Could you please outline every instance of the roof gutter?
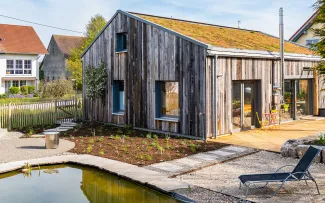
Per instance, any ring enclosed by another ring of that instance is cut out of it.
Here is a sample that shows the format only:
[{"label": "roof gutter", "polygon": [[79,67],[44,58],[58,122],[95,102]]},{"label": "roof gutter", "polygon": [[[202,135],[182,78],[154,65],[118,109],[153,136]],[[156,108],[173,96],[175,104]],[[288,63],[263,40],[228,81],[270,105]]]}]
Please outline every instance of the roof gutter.
[{"label": "roof gutter", "polygon": [[[208,55],[215,55],[229,57],[236,57],[257,58],[263,58],[276,59],[280,59],[280,53],[278,52],[265,51],[253,50],[238,49],[228,48],[218,48],[220,47],[209,46],[208,51]],[[299,54],[289,53],[284,53],[284,59],[291,60],[297,60],[322,61],[322,58],[318,56],[312,55]]]}]

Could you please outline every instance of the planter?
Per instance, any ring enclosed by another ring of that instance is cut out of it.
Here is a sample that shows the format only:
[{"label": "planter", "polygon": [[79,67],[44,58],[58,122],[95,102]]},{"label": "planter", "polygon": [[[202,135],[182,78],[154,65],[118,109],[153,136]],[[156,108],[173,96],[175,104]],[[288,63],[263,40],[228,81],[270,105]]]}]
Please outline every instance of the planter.
[{"label": "planter", "polygon": [[325,117],[325,108],[319,108],[319,116],[324,117]]}]

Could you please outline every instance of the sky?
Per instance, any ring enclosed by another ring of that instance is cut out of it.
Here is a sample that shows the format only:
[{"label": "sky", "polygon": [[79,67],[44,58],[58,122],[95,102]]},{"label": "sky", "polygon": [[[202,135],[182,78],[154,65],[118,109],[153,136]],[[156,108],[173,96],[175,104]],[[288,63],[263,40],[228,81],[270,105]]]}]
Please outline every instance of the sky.
[{"label": "sky", "polygon": [[[241,21],[240,27],[243,28],[261,31],[278,37],[279,20],[278,13],[281,6],[284,10],[285,39],[289,39],[292,34],[311,16],[314,11],[311,7],[316,0],[150,0],[68,0],[1,0],[0,14],[48,25],[83,32],[85,31],[85,26],[91,17],[96,14],[100,14],[109,20],[118,9],[161,16],[178,18],[221,25],[234,27],[238,27],[238,21]],[[47,47],[52,34],[69,35],[83,35],[77,33],[53,29],[5,18],[0,16],[0,24],[6,24],[29,25],[33,26],[41,39],[45,47]]]}]

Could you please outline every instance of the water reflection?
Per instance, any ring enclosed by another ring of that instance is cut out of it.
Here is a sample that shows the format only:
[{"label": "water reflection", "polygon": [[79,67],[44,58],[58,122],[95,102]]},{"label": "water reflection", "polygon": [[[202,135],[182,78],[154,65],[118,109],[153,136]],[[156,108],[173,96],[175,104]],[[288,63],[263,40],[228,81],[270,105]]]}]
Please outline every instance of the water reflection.
[{"label": "water reflection", "polygon": [[94,203],[129,203],[133,202],[168,203],[176,203],[177,201],[167,196],[160,193],[122,179],[99,170],[88,167],[82,167],[74,165],[58,165],[56,166],[51,166],[41,167],[41,170],[32,170],[28,175],[17,172],[12,172],[4,174],[0,174],[0,202],[22,202],[27,203],[42,202],[61,203],[65,202],[74,203],[74,202],[79,203],[89,202]]}]

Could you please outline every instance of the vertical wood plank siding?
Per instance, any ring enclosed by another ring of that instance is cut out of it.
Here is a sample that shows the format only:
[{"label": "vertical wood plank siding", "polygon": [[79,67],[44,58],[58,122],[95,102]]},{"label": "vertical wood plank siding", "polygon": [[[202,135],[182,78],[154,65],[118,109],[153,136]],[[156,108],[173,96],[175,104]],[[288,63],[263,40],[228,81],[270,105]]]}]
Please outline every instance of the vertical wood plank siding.
[{"label": "vertical wood plank siding", "polygon": [[[122,14],[118,14],[83,57],[83,69],[89,65],[96,66],[101,62],[105,63],[108,75],[107,86],[107,91],[104,98],[96,101],[91,101],[85,97],[84,100],[84,111],[85,119],[90,120],[107,122],[119,124],[130,124],[136,127],[143,128],[180,133],[186,135],[204,137],[206,131],[205,128],[205,104],[206,55],[207,50],[197,45],[169,33],[128,17]],[[180,109],[179,122],[172,122],[155,120],[155,83],[162,80],[165,81],[179,81],[179,105]],[[125,111],[124,115],[114,115],[113,112],[112,86],[113,80],[125,80]],[[127,32],[128,36],[127,52],[121,53],[115,53],[115,39],[116,33]]]},{"label": "vertical wood plank siding", "polygon": [[[208,56],[206,62],[206,110],[207,114],[206,119],[207,137],[213,137],[218,135],[232,133],[232,81],[241,80],[253,80],[260,81],[261,88],[261,112],[269,112],[271,108],[272,96],[272,67],[274,64],[274,83],[281,84],[280,74],[281,74],[279,61],[275,60],[267,59],[239,58],[231,57],[218,57],[216,61],[214,56]],[[313,79],[313,71],[303,71],[303,67],[314,67],[316,63],[311,61],[285,61],[285,79]],[[319,102],[321,108],[324,103],[324,93],[320,92]],[[323,84],[321,84],[322,79],[314,80],[314,81],[319,83],[320,89]],[[279,96],[275,98],[275,102],[280,102],[280,98]],[[217,77],[218,75],[222,75],[222,77]]]}]

